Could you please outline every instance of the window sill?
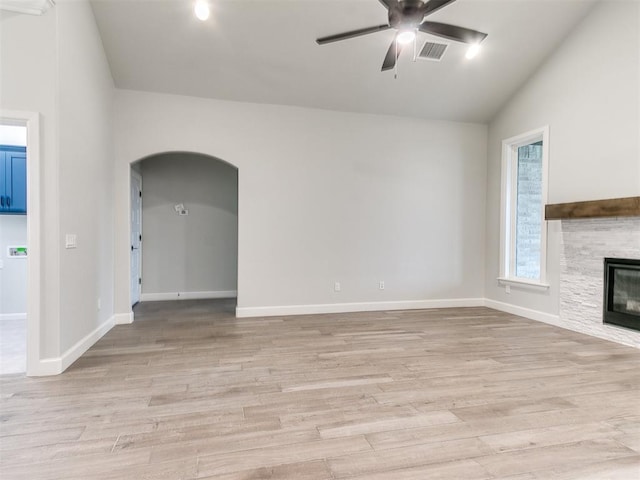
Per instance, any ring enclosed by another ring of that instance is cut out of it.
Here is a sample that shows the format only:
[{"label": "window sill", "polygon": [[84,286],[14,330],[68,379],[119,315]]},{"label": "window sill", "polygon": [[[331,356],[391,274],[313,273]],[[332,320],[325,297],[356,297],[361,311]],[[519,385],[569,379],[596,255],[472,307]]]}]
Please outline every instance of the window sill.
[{"label": "window sill", "polygon": [[498,277],[499,284],[504,285],[510,285],[537,290],[547,290],[551,287],[549,284],[540,282],[538,281],[512,278]]}]

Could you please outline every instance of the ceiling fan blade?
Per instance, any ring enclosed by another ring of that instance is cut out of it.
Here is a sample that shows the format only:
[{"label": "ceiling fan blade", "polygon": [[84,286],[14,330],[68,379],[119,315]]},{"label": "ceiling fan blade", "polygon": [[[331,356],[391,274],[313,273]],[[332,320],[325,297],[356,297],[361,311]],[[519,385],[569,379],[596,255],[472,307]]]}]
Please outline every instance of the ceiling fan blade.
[{"label": "ceiling fan blade", "polygon": [[339,41],[386,30],[392,27],[387,24],[383,24],[385,25],[380,25],[347,32],[342,33],[319,38],[315,41],[320,45],[323,45],[329,43]]},{"label": "ceiling fan blade", "polygon": [[398,0],[379,0],[381,4],[383,4],[387,10],[394,10],[398,8],[399,6]]},{"label": "ceiling fan blade", "polygon": [[454,2],[456,0],[429,0],[422,8],[422,12],[425,16],[429,15]]},{"label": "ceiling fan blade", "polygon": [[435,22],[426,21],[418,26],[420,31],[445,38],[451,40],[471,44],[479,43],[487,37],[488,34],[458,26]]},{"label": "ceiling fan blade", "polygon": [[403,45],[396,42],[397,33],[396,34],[388,50],[382,65],[382,71],[386,71],[394,68],[397,60],[402,50]]}]

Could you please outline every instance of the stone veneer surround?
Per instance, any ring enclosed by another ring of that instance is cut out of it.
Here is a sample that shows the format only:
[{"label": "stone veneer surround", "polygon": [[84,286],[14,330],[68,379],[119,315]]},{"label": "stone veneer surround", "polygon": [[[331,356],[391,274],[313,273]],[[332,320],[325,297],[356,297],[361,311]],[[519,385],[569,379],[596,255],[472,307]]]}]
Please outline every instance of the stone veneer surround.
[{"label": "stone veneer surround", "polygon": [[580,219],[561,220],[560,281],[560,325],[572,330],[640,348],[640,333],[625,328],[603,324],[603,293],[604,257],[629,258],[640,259],[640,217],[620,217],[616,218]]}]

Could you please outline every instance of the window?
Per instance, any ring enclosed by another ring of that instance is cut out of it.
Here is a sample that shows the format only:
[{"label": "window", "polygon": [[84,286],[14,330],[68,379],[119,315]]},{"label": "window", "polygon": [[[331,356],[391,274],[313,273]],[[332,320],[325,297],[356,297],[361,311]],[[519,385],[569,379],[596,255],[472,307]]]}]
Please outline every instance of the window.
[{"label": "window", "polygon": [[503,141],[501,223],[501,260],[499,280],[504,283],[515,283],[546,287],[546,224],[544,220],[544,207],[547,201],[548,141],[548,126]]}]

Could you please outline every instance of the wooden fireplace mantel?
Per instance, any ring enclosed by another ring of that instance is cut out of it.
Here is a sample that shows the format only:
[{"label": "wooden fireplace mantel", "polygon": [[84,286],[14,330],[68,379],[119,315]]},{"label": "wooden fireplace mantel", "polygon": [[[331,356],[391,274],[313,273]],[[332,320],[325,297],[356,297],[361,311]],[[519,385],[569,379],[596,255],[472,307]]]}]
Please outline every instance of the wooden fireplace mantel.
[{"label": "wooden fireplace mantel", "polygon": [[640,216],[640,196],[638,197],[631,197],[590,201],[555,204],[547,204],[545,207],[545,220],[574,219],[582,219],[608,217],[619,217]]}]

